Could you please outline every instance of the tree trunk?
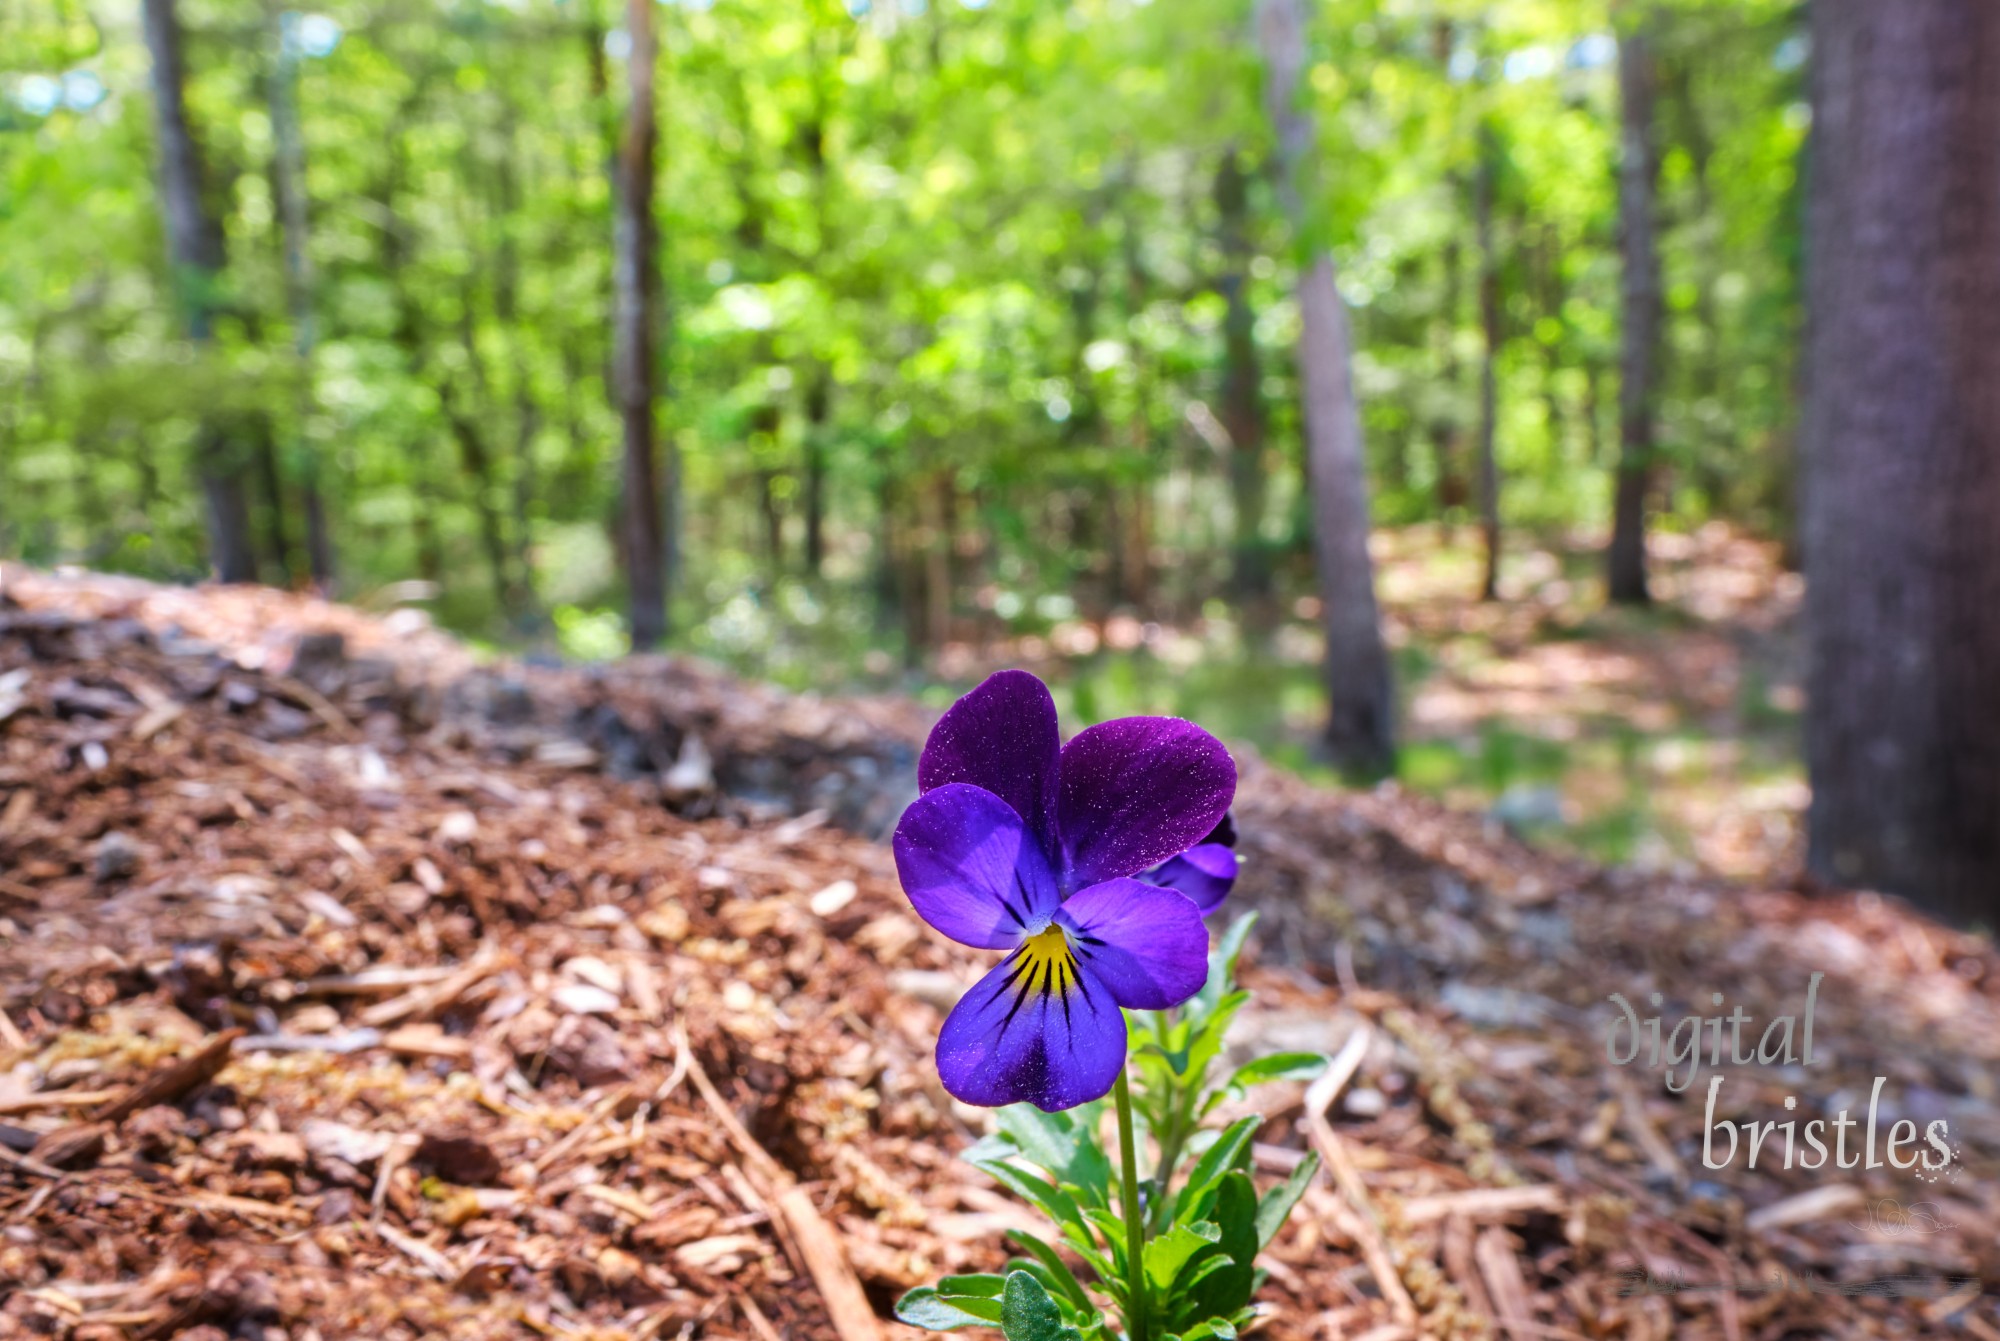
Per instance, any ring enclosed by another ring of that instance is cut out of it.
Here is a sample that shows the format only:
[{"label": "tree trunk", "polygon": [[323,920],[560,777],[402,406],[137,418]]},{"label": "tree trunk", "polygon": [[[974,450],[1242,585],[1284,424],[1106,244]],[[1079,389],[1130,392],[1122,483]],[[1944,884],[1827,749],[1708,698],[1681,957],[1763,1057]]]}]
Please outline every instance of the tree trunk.
[{"label": "tree trunk", "polygon": [[334,561],[316,453],[311,445],[309,423],[313,408],[312,359],[317,339],[308,244],[309,226],[303,140],[297,90],[297,14],[287,11],[277,18],[275,76],[270,82],[270,113],[276,149],[273,165],[283,250],[287,303],[293,328],[295,352],[301,366],[293,442],[300,469],[308,571],[315,590],[330,595],[334,581]]},{"label": "tree trunk", "polygon": [[1451,543],[1457,510],[1464,507],[1470,495],[1463,473],[1461,460],[1464,432],[1459,399],[1460,369],[1456,346],[1463,272],[1460,241],[1454,233],[1442,247],[1443,287],[1441,320],[1435,323],[1433,337],[1438,353],[1438,385],[1431,431],[1436,473],[1435,501],[1445,544]]},{"label": "tree trunk", "polygon": [[1303,329],[1298,352],[1316,561],[1327,644],[1325,670],[1332,709],[1326,735],[1327,750],[1337,766],[1358,773],[1383,772],[1393,767],[1393,703],[1388,660],[1381,633],[1369,549],[1369,509],[1360,420],[1351,378],[1351,334],[1330,251],[1308,226],[1304,177],[1315,150],[1313,121],[1298,105],[1305,51],[1301,0],[1258,0],[1257,25],[1267,72],[1265,95],[1281,155],[1280,195],[1294,232],[1299,257],[1298,300]]},{"label": "tree trunk", "polygon": [[1493,234],[1493,200],[1499,145],[1491,123],[1482,123],[1478,135],[1478,162],[1475,178],[1475,211],[1480,257],[1480,305],[1483,340],[1478,448],[1481,515],[1485,554],[1480,600],[1496,601],[1501,551],[1500,486],[1495,443],[1497,427],[1497,363],[1502,339],[1498,260]]},{"label": "tree trunk", "polygon": [[817,365],[806,390],[803,475],[805,568],[808,576],[819,577],[825,557],[824,533],[826,478],[826,439],[830,407],[831,377],[824,365]]},{"label": "tree trunk", "polygon": [[1656,200],[1659,163],[1653,123],[1657,73],[1643,14],[1630,23],[1618,42],[1622,126],[1619,201],[1622,259],[1622,338],[1620,404],[1621,444],[1616,479],[1612,538],[1607,556],[1608,596],[1615,603],[1644,603],[1649,599],[1645,551],[1645,511],[1655,449],[1654,409],[1661,314],[1661,278],[1657,245]]},{"label": "tree trunk", "polygon": [[2000,400],[2000,103],[2000,7],[1977,0],[1817,0],[1813,7],[1814,111],[1808,227],[1809,368],[1802,438],[1808,668],[1809,866],[1842,885],[1884,888],[1957,922],[2000,922]]},{"label": "tree trunk", "polygon": [[1694,417],[1693,472],[1710,516],[1727,514],[1737,476],[1746,462],[1732,453],[1734,435],[1726,425],[1719,433],[1714,428],[1724,389],[1723,327],[1718,289],[1721,272],[1723,219],[1716,203],[1711,168],[1716,148],[1696,95],[1690,62],[1684,59],[1669,63],[1668,70],[1694,192],[1695,210],[1687,232],[1692,235],[1691,253],[1695,261],[1695,324],[1703,335],[1703,346],[1692,360],[1690,393],[1699,412]]},{"label": "tree trunk", "polygon": [[615,393],[623,431],[622,552],[626,561],[632,646],[637,651],[657,646],[665,637],[669,551],[655,421],[654,352],[659,286],[652,205],[656,149],[654,0],[627,0],[629,102],[614,173]]},{"label": "tree trunk", "polygon": [[264,497],[262,514],[264,549],[277,585],[289,587],[294,580],[289,535],[285,520],[285,494],[278,454],[275,424],[267,413],[256,412],[247,420],[257,484]]},{"label": "tree trunk", "polygon": [[[151,62],[157,127],[159,176],[173,284],[188,337],[199,346],[211,343],[217,286],[225,261],[224,233],[203,197],[201,152],[188,119],[184,95],[185,72],[175,0],[143,0],[143,28]],[[257,578],[245,481],[247,463],[241,442],[235,441],[222,414],[204,413],[197,431],[196,469],[207,504],[211,559],[217,577],[224,582],[252,582]]]},{"label": "tree trunk", "polygon": [[1266,422],[1261,389],[1261,372],[1254,335],[1255,318],[1248,292],[1252,254],[1247,183],[1237,148],[1231,146],[1224,154],[1214,185],[1223,267],[1214,287],[1225,301],[1223,382],[1221,392],[1221,419],[1229,438],[1229,475],[1234,515],[1230,587],[1235,600],[1266,622],[1273,595],[1270,555],[1261,532],[1269,496],[1264,466]]}]

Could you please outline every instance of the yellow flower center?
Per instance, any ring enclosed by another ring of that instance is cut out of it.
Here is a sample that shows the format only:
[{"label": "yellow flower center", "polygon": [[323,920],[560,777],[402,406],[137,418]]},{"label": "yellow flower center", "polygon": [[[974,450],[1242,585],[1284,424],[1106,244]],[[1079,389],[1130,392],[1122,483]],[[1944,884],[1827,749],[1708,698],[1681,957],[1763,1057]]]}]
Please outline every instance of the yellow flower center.
[{"label": "yellow flower center", "polygon": [[1055,991],[1066,995],[1077,982],[1077,967],[1074,953],[1064,929],[1052,923],[1043,930],[1024,939],[1018,951],[1014,974],[1010,975],[1023,994],[1034,992],[1045,995]]}]

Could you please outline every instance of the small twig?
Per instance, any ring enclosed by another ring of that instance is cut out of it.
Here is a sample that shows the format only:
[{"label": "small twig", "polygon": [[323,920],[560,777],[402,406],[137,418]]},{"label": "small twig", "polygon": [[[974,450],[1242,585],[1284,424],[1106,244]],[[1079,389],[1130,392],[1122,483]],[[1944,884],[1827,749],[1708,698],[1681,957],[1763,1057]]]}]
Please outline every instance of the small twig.
[{"label": "small twig", "polygon": [[0,1144],[0,1162],[39,1176],[59,1180],[66,1176],[63,1172],[47,1165],[29,1156],[16,1153],[3,1144]]},{"label": "small twig", "polygon": [[25,1050],[28,1046],[27,1040],[4,1009],[0,1009],[0,1045],[10,1050]]},{"label": "small twig", "polygon": [[409,1017],[425,1017],[447,1007],[497,969],[501,956],[490,944],[484,944],[471,960],[444,979],[364,1009],[358,1017],[362,1024],[377,1027],[395,1023]]},{"label": "small twig", "polygon": [[1373,1035],[1369,1025],[1359,1023],[1327,1072],[1308,1089],[1305,1106],[1309,1132],[1336,1187],[1353,1210],[1344,1229],[1359,1243],[1365,1261],[1399,1325],[1417,1328],[1420,1315],[1396,1268],[1367,1190],[1342,1140],[1327,1121],[1326,1110],[1359,1066]]},{"label": "small twig", "polygon": [[882,1341],[882,1327],[834,1231],[824,1220],[808,1192],[755,1140],[720,1095],[693,1054],[684,1027],[676,1025],[677,1045],[687,1060],[687,1074],[752,1171],[773,1187],[772,1199],[790,1229],[808,1271],[820,1292],[840,1341]]},{"label": "small twig", "polygon": [[400,1231],[386,1223],[378,1223],[373,1226],[382,1239],[421,1265],[440,1281],[451,1282],[460,1274],[449,1258],[434,1247]]},{"label": "small twig", "polygon": [[90,1114],[90,1121],[116,1123],[143,1109],[172,1102],[211,1080],[228,1064],[234,1043],[245,1034],[243,1029],[233,1028],[214,1035],[194,1053],[176,1060],[131,1087],[125,1095]]},{"label": "small twig", "polygon": [[271,675],[272,687],[280,694],[303,704],[338,736],[344,740],[356,739],[356,731],[352,721],[324,696],[303,682],[289,676]]},{"label": "small twig", "polygon": [[629,1086],[619,1086],[605,1096],[578,1125],[532,1162],[537,1174],[544,1173],[591,1137],[601,1125],[629,1096]]},{"label": "small twig", "polygon": [[0,1101],[0,1116],[10,1116],[51,1109],[86,1107],[116,1098],[123,1092],[118,1090],[71,1090],[38,1093]]},{"label": "small twig", "polygon": [[1519,1187],[1484,1188],[1405,1199],[1401,1208],[1403,1223],[1413,1226],[1458,1215],[1474,1222],[1500,1220],[1534,1211],[1557,1213],[1564,1207],[1561,1190],[1553,1184],[1537,1184]]},{"label": "small twig", "polygon": [[667,1078],[651,1097],[650,1103],[657,1108],[678,1088],[689,1072],[691,1053],[688,1047],[684,1027],[677,1030],[677,1050],[674,1064]]},{"label": "small twig", "polygon": [[737,1301],[741,1308],[747,1321],[763,1341],[782,1341],[779,1333],[751,1296],[746,1293],[737,1297]]},{"label": "small twig", "polygon": [[1679,1156],[1646,1112],[1643,1096],[1623,1070],[1613,1069],[1608,1073],[1610,1086],[1619,1101],[1625,1129],[1642,1151],[1657,1174],[1670,1180],[1676,1188],[1684,1188],[1689,1180],[1688,1171]]}]

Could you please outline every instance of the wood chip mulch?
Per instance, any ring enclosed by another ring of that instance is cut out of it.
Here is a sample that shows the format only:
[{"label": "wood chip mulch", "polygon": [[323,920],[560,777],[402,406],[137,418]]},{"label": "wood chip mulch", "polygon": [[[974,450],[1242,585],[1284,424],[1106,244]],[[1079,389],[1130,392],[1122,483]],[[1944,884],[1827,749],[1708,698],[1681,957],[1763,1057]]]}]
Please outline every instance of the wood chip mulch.
[{"label": "wood chip mulch", "polygon": [[[706,1337],[762,1341],[912,1341],[888,1310],[899,1292],[948,1271],[997,1267],[1005,1229],[1034,1220],[953,1157],[988,1121],[942,1094],[929,1058],[943,1010],[982,967],[910,914],[879,836],[907,798],[927,715],[906,702],[798,699],[659,658],[597,672],[480,662],[407,611],[378,616],[264,589],[185,588],[0,570],[0,1338]],[[1604,870],[1542,856],[1482,822],[1395,792],[1330,794],[1250,761],[1236,814],[1248,865],[1237,903],[1262,911],[1240,1049],[1313,1048],[1341,1059],[1334,1082],[1266,1089],[1259,1163],[1274,1176],[1316,1145],[1332,1167],[1270,1253],[1266,1332],[1275,1338],[1999,1336],[2000,962],[1991,945],[1869,894],[1769,890]],[[1707,1078],[1674,1095],[1655,1069],[1606,1062],[1611,992],[1664,1016],[1795,1013],[1816,970],[1815,1065],[1728,1067],[1718,1116],[1764,1120],[1866,1111],[1876,1076],[1881,1120],[1947,1118],[1958,1162],[1932,1184],[1889,1169],[1706,1168],[1702,1140]],[[1901,1295],[1831,1292],[1906,1276]]]}]

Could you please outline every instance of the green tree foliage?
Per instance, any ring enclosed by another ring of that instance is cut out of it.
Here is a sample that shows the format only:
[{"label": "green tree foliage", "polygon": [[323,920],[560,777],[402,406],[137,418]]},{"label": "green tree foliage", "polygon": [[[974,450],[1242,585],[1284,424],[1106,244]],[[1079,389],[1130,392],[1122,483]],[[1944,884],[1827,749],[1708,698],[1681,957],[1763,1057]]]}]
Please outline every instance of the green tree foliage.
[{"label": "green tree foliage", "polygon": [[[1284,594],[1310,584],[1294,363],[1294,251],[1279,213],[1248,0],[675,0],[657,9],[660,261],[667,315],[658,348],[659,430],[680,459],[678,630],[715,649],[775,621],[821,624],[922,649],[1070,609],[1188,615],[1225,593],[1245,536],[1262,541]],[[306,580],[305,490],[317,479],[344,594],[418,577],[439,583],[442,617],[470,631],[522,634],[553,618],[575,647],[618,642],[594,611],[618,608],[619,423],[610,398],[612,156],[622,109],[623,7],[608,0],[334,0],[291,17],[315,341],[302,345],[287,294],[279,147],[272,116],[279,14],[249,0],[182,0],[189,113],[229,242],[212,343],[193,348],[174,316],[138,6],[0,0],[0,553],[190,578],[207,565],[195,455],[202,420],[223,413],[260,426],[248,484],[263,578]],[[1615,49],[1607,0],[1333,0],[1311,7],[1307,71],[1325,164],[1316,230],[1332,244],[1353,321],[1377,521],[1473,521],[1482,334],[1473,186],[1486,145],[1500,298],[1496,438],[1506,527],[1604,527],[1616,433]],[[1663,498],[1675,517],[1785,521],[1795,335],[1802,42],[1794,0],[1658,0],[1666,331]],[[1226,276],[1241,269],[1265,425],[1261,489],[1231,489]],[[1248,216],[1225,227],[1215,183],[1232,153],[1242,173]],[[1264,509],[1239,533],[1235,498]]]}]

